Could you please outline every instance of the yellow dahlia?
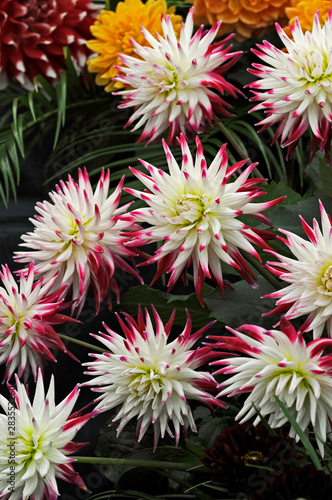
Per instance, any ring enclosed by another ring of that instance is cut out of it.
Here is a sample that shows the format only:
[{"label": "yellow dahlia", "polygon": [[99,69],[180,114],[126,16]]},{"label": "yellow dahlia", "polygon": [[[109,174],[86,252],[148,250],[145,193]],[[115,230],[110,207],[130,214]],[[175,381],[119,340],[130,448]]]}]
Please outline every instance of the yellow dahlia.
[{"label": "yellow dahlia", "polygon": [[332,0],[290,0],[290,6],[285,9],[286,14],[289,21],[288,23],[289,25],[284,30],[289,37],[291,35],[290,26],[291,25],[294,25],[296,16],[298,17],[300,22],[301,27],[303,31],[311,31],[315,14],[319,9],[320,13],[319,20],[322,27],[323,27],[328,16],[328,12],[330,8],[332,8]]},{"label": "yellow dahlia", "polygon": [[161,22],[161,18],[162,14],[168,14],[171,19],[176,35],[180,34],[179,33],[182,20],[182,16],[176,15],[174,7],[168,9],[166,0],[147,0],[146,4],[140,0],[126,0],[117,4],[115,12],[108,10],[102,10],[98,16],[95,22],[90,29],[94,39],[88,41],[86,46],[99,55],[93,57],[87,62],[89,72],[96,73],[96,85],[105,86],[106,92],[111,92],[116,89],[123,87],[123,83],[111,81],[118,73],[116,66],[121,63],[118,57],[119,53],[135,56],[134,47],[130,40],[132,39],[141,45],[150,45],[146,40],[141,31],[140,25],[144,26],[151,34],[162,33]]},{"label": "yellow dahlia", "polygon": [[222,20],[222,25],[219,32],[220,35],[233,32],[235,33],[238,40],[242,41],[251,37],[260,37],[266,32],[274,27],[274,23],[278,20],[282,22],[284,17],[286,25],[287,19],[285,13],[285,8],[291,5],[291,0],[195,0],[194,5],[195,6],[194,17],[195,25],[206,24],[214,25],[217,21]]}]

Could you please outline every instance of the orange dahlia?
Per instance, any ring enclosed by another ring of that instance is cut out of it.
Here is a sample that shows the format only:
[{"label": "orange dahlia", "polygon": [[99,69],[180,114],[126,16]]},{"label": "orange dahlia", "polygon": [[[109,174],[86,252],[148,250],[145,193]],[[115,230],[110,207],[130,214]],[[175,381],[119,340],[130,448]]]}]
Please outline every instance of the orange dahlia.
[{"label": "orange dahlia", "polygon": [[242,41],[251,37],[260,37],[271,28],[274,27],[274,22],[285,20],[284,25],[287,21],[285,13],[285,8],[289,6],[291,0],[195,0],[194,4],[195,8],[194,15],[194,20],[196,25],[205,24],[214,25],[217,21],[222,20],[222,25],[219,32],[220,35],[235,32],[237,40]]},{"label": "orange dahlia", "polygon": [[151,34],[162,33],[161,20],[162,14],[169,14],[176,34],[179,34],[182,18],[180,15],[176,15],[174,7],[168,9],[166,0],[148,0],[145,4],[140,0],[126,0],[117,4],[115,12],[108,10],[102,10],[98,16],[95,22],[90,29],[94,39],[88,41],[87,46],[99,55],[93,57],[87,62],[89,72],[96,73],[96,85],[105,86],[105,90],[109,92],[123,87],[123,83],[111,81],[118,73],[116,66],[121,64],[118,54],[120,53],[135,56],[134,47],[131,42],[131,38],[139,44],[144,46],[149,45],[141,31],[140,26],[144,26]]},{"label": "orange dahlia", "polygon": [[78,71],[85,67],[86,59],[90,53],[85,44],[86,40],[89,36],[89,27],[94,21],[96,8],[90,0],[0,0],[0,89],[5,88],[11,78],[15,78],[24,88],[33,89],[33,80],[35,76],[42,75],[52,82],[56,81],[61,70],[66,68],[63,52],[64,46],[68,46],[74,65]]},{"label": "orange dahlia", "polygon": [[286,14],[289,20],[288,25],[284,30],[289,37],[291,35],[290,26],[294,24],[296,16],[299,18],[300,24],[303,31],[312,30],[313,22],[315,14],[319,9],[320,13],[319,19],[321,26],[324,26],[326,20],[328,16],[328,12],[331,7],[332,9],[332,0],[290,0],[290,6],[285,9]]}]

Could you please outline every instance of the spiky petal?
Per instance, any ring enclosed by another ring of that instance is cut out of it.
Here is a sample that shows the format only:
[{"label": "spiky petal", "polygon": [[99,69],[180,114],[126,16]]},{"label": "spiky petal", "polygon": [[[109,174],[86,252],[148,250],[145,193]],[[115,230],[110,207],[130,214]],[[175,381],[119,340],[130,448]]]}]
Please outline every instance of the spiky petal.
[{"label": "spiky petal", "polygon": [[[55,405],[54,396],[54,380],[52,376],[48,391],[45,396],[42,372],[39,370],[33,402],[30,401],[27,391],[24,386],[16,378],[17,390],[10,388],[11,399],[7,400],[4,396],[0,395],[0,404],[6,414],[0,414],[0,500],[7,500],[30,499],[37,500],[55,500],[60,496],[57,485],[57,478],[70,482],[87,491],[82,479],[74,470],[71,464],[73,460],[67,456],[82,448],[87,443],[77,443],[71,442],[77,432],[91,417],[92,413],[81,415],[81,410],[70,415],[80,392],[77,386],[60,404]],[[13,481],[14,485],[10,482],[9,477],[14,477]],[[9,421],[15,423],[9,426]]]},{"label": "spiky petal", "polygon": [[49,292],[56,279],[56,275],[46,283],[43,277],[33,284],[34,274],[34,266],[32,262],[28,268],[27,276],[20,272],[19,286],[13,277],[7,265],[2,267],[0,274],[3,286],[0,286],[0,364],[6,364],[5,379],[9,380],[16,370],[20,378],[23,374],[26,381],[31,369],[35,379],[37,375],[37,368],[42,366],[42,360],[52,363],[56,360],[50,349],[54,349],[66,352],[66,348],[52,326],[58,324],[76,320],[61,314],[61,310],[67,307],[62,297],[66,287],[59,288],[50,296]]},{"label": "spiky petal", "polygon": [[281,238],[295,258],[287,257],[269,249],[270,253],[281,261],[268,262],[268,268],[282,280],[288,283],[288,286],[266,296],[268,297],[277,298],[276,309],[266,315],[283,312],[287,319],[293,319],[301,316],[308,315],[307,319],[300,329],[304,332],[312,330],[314,338],[320,338],[326,324],[328,333],[332,339],[332,251],[331,240],[332,228],[331,219],[320,201],[321,222],[322,230],[315,218],[312,229],[300,216],[303,227],[310,241],[303,238],[294,233],[282,229],[278,230],[286,235],[287,239]]},{"label": "spiky petal", "polygon": [[306,130],[311,129],[313,136],[311,151],[311,160],[318,145],[321,151],[325,150],[325,154],[328,160],[332,134],[332,10],[330,9],[328,17],[323,27],[319,23],[319,10],[315,15],[311,32],[307,31],[303,33],[298,17],[291,29],[293,40],[289,38],[278,24],[276,24],[277,32],[287,51],[280,50],[267,41],[263,41],[263,45],[257,45],[260,50],[253,49],[254,53],[263,60],[264,64],[253,64],[254,69],[248,70],[260,79],[248,85],[253,89],[254,96],[251,101],[262,101],[250,111],[264,110],[268,116],[258,123],[263,130],[275,123],[280,122],[273,141],[281,137],[281,146],[288,146],[288,157],[292,154],[300,137],[304,134]]},{"label": "spiky petal", "polygon": [[137,432],[138,442],[142,439],[150,423],[154,425],[155,448],[160,435],[164,438],[165,432],[174,437],[168,421],[172,420],[176,443],[178,444],[181,426],[197,431],[190,407],[187,400],[194,399],[210,407],[214,404],[224,407],[224,405],[215,399],[208,391],[214,391],[217,383],[209,372],[195,370],[200,366],[215,357],[211,347],[206,346],[192,350],[193,345],[213,323],[191,335],[191,319],[187,313],[187,322],[183,331],[175,340],[168,342],[168,338],[174,318],[174,314],[165,326],[154,308],[153,313],[156,324],[156,331],[147,310],[144,319],[143,312],[139,309],[137,323],[130,315],[124,314],[127,325],[118,317],[123,333],[119,334],[104,325],[109,334],[92,335],[106,346],[105,354],[89,354],[97,360],[85,363],[91,371],[85,372],[94,378],[82,385],[97,386],[91,389],[102,394],[97,398],[98,404],[95,409],[103,412],[122,405],[113,422],[120,422],[117,431],[119,435],[127,423],[133,418],[138,419]]},{"label": "spiky petal", "polygon": [[[244,325],[236,331],[228,327],[235,337],[208,337],[218,341],[217,346],[222,349],[237,352],[240,356],[217,360],[212,365],[226,365],[214,373],[228,375],[227,379],[218,386],[222,389],[218,396],[233,396],[244,393],[250,393],[236,417],[242,423],[255,416],[254,424],[261,422],[257,410],[263,418],[269,415],[268,423],[272,428],[279,427],[287,423],[288,419],[276,400],[275,395],[286,406],[303,431],[307,431],[311,423],[315,433],[319,450],[324,456],[324,445],[331,430],[332,408],[331,394],[332,386],[332,354],[323,354],[324,348],[332,348],[332,339],[319,339],[306,343],[301,332],[297,332],[287,319],[281,318],[281,330],[267,330],[254,325]],[[290,437],[300,438],[292,427],[289,433]]]},{"label": "spiky petal", "polygon": [[125,102],[118,107],[124,108],[136,107],[126,126],[130,126],[134,121],[138,120],[133,130],[144,127],[140,140],[149,139],[148,143],[160,137],[165,130],[169,129],[167,143],[173,142],[176,135],[181,132],[190,137],[205,130],[207,123],[211,123],[215,111],[226,116],[231,114],[225,109],[231,106],[219,96],[227,92],[234,97],[240,92],[221,75],[241,57],[241,52],[230,53],[231,46],[224,47],[229,38],[212,45],[221,23],[219,21],[209,32],[203,31],[203,25],[193,36],[193,8],[189,11],[186,21],[181,27],[179,42],[176,37],[170,16],[163,16],[162,23],[163,37],[157,34],[157,40],[142,26],[142,33],[151,46],[141,46],[135,40],[131,40],[138,58],[125,54],[119,56],[122,63],[117,69],[124,74],[118,75],[115,80],[129,86],[130,90],[119,91],[115,94],[123,96]]},{"label": "spiky petal", "polygon": [[203,305],[202,288],[205,277],[214,279],[223,292],[222,261],[232,266],[253,286],[255,277],[239,250],[244,250],[260,260],[253,243],[263,248],[269,248],[263,239],[273,234],[248,227],[237,218],[241,214],[249,214],[263,222],[270,223],[261,211],[271,207],[280,202],[284,197],[272,201],[260,203],[250,203],[265,193],[263,188],[256,186],[265,179],[248,177],[257,164],[249,165],[232,183],[231,176],[239,169],[245,165],[246,161],[241,161],[228,168],[228,156],[224,144],[208,168],[200,140],[196,138],[197,151],[195,163],[185,139],[181,134],[180,144],[183,158],[181,168],[174,158],[167,144],[163,142],[169,170],[169,174],[140,159],[150,176],[133,169],[132,171],[148,189],[143,192],[127,188],[126,191],[142,199],[149,207],[131,211],[130,216],[133,222],[146,222],[148,227],[132,233],[133,239],[130,244],[137,246],[152,242],[165,242],[146,263],[158,262],[158,268],[153,282],[168,270],[171,274],[168,284],[170,290],[180,277],[185,275],[188,266],[193,265],[196,292]]},{"label": "spiky petal", "polygon": [[35,225],[35,230],[22,236],[21,246],[33,250],[16,252],[15,259],[19,262],[35,262],[35,273],[37,277],[44,276],[46,282],[58,274],[52,290],[65,284],[71,292],[71,298],[74,302],[73,307],[79,314],[84,304],[90,283],[93,287],[97,312],[102,299],[107,298],[111,307],[108,295],[109,290],[114,290],[119,300],[119,290],[114,275],[115,268],[118,267],[138,277],[137,272],[123,259],[132,257],[133,253],[122,244],[126,241],[125,231],[133,227],[131,223],[119,220],[119,216],[125,212],[129,205],[118,208],[124,177],[112,194],[108,195],[110,179],[110,172],[102,172],[94,193],[86,169],[82,172],[79,168],[79,179],[77,184],[70,175],[66,183],[62,181],[49,195],[52,203],[46,201],[37,204],[36,211],[40,214],[29,220]]}]

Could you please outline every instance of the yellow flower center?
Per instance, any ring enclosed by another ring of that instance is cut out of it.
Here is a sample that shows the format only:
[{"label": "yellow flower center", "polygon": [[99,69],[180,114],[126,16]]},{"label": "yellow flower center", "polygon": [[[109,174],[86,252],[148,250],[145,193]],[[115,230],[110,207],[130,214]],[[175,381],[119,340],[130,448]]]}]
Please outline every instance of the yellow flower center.
[{"label": "yellow flower center", "polygon": [[332,77],[332,73],[326,73],[329,63],[329,58],[327,52],[323,53],[322,51],[317,48],[312,48],[309,50],[305,48],[298,54],[300,67],[302,67],[306,74],[307,75],[302,77],[305,82],[308,80],[312,83],[318,84],[326,80],[330,80]]},{"label": "yellow flower center", "polygon": [[325,286],[326,293],[328,293],[328,294],[332,292],[332,265],[328,267],[324,274],[324,275],[321,280],[324,288]]},{"label": "yellow flower center", "polygon": [[261,461],[263,458],[263,454],[259,451],[250,451],[241,457],[245,465],[249,465],[253,464],[254,465]]},{"label": "yellow flower center", "polygon": [[137,374],[132,376],[132,381],[129,383],[128,388],[130,393],[135,396],[142,400],[147,400],[152,398],[161,391],[163,384],[162,380],[164,377],[160,372],[157,367],[149,368],[141,368],[146,372]]},{"label": "yellow flower center", "polygon": [[192,194],[182,194],[176,203],[176,209],[178,214],[191,223],[200,221],[207,211],[208,213],[209,209],[207,201],[203,198],[205,197]]}]

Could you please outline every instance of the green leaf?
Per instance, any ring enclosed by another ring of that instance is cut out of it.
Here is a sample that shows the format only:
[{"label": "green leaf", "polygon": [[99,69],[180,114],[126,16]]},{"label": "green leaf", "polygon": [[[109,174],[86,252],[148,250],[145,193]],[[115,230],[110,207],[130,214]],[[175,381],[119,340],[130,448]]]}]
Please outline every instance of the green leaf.
[{"label": "green leaf", "polygon": [[60,132],[61,127],[65,126],[66,112],[67,86],[67,75],[66,71],[62,71],[60,75],[60,84],[56,86],[56,91],[58,110],[57,120],[56,125],[56,129],[54,141],[53,148],[55,148],[57,144]]},{"label": "green leaf", "polygon": [[319,458],[309,439],[303,431],[299,425],[289,411],[275,394],[275,399],[288,419],[290,423],[300,438],[311,459],[317,470],[322,470],[323,468]]},{"label": "green leaf", "polygon": [[292,205],[280,205],[268,211],[268,217],[276,229],[281,228],[299,235],[307,240],[307,237],[301,223],[300,214],[308,224],[311,225],[314,217],[318,221],[320,221],[319,197],[324,205],[327,212],[332,214],[332,198],[329,196],[322,195],[320,196],[311,197],[300,201]]},{"label": "green leaf", "polygon": [[117,306],[118,310],[124,311],[133,316],[137,316],[138,304],[143,308],[147,308],[151,314],[152,312],[151,305],[154,305],[163,322],[166,324],[175,308],[177,312],[173,323],[184,326],[186,321],[186,314],[185,309],[189,310],[194,328],[200,328],[211,322],[210,313],[206,308],[202,308],[199,303],[196,294],[178,296],[169,294],[150,287],[146,285],[141,285],[132,288],[125,294],[121,298],[120,306]]},{"label": "green leaf", "polygon": [[23,130],[23,119],[22,115],[18,115],[18,106],[19,98],[15,98],[13,102],[12,108],[13,114],[13,119],[12,128],[13,134],[20,150],[22,156],[24,157],[24,151]]},{"label": "green leaf", "polygon": [[275,316],[266,318],[262,318],[262,314],[271,311],[275,306],[275,301],[269,298],[262,299],[261,297],[274,291],[274,287],[262,277],[258,276],[258,288],[254,289],[245,281],[239,281],[232,285],[234,290],[226,289],[224,300],[219,289],[203,296],[204,302],[211,312],[210,317],[218,320],[233,328],[239,327],[243,324],[253,324],[260,325],[267,329],[272,327],[277,321]]},{"label": "green leaf", "polygon": [[33,101],[34,94],[31,90],[28,94],[28,103],[31,114],[34,121],[35,123],[36,121],[36,117],[34,105],[34,99]]}]

